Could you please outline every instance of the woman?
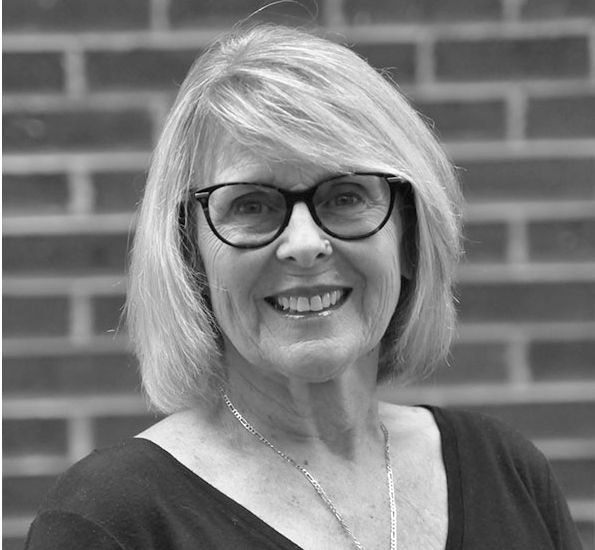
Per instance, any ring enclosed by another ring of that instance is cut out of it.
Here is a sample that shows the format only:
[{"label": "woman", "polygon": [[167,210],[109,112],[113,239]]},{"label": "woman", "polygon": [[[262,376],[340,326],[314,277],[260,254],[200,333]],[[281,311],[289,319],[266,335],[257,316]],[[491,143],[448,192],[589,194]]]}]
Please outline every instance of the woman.
[{"label": "woman", "polygon": [[260,26],[223,37],[195,63],[182,87],[155,152],[138,225],[131,265],[128,316],[141,365],[145,389],[153,405],[170,416],[133,439],[89,456],[65,474],[34,521],[27,548],[176,549],[339,549],[343,548],[458,549],[580,548],[568,510],[543,456],[519,435],[486,418],[430,407],[406,407],[377,402],[377,384],[424,375],[447,354],[453,330],[452,278],[459,253],[460,199],[453,170],[433,137],[396,89],[350,50],[304,32],[276,26]]}]

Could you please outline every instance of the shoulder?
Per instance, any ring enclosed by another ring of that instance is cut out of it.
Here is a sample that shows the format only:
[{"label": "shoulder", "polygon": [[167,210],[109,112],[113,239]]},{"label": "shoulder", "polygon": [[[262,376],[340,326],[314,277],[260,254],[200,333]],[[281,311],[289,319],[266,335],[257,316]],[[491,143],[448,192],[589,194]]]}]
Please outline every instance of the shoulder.
[{"label": "shoulder", "polygon": [[433,414],[441,433],[445,457],[450,457],[451,479],[460,480],[461,500],[465,504],[466,534],[468,538],[476,537],[477,541],[485,540],[485,526],[490,522],[485,518],[491,518],[499,528],[494,534],[502,544],[505,536],[516,542],[518,548],[580,548],[576,531],[565,499],[546,458],[540,450],[520,432],[499,420],[480,413],[447,408],[427,407]]},{"label": "shoulder", "polygon": [[[30,529],[27,548],[59,548],[63,549],[88,547],[109,549],[133,547],[136,542],[149,540],[153,526],[161,513],[154,502],[168,502],[160,496],[174,486],[178,475],[167,454],[150,442],[142,439],[129,439],[116,446],[95,451],[75,464],[60,476],[39,510],[36,518]],[[146,545],[140,547],[153,548]]]},{"label": "shoulder", "polygon": [[144,495],[154,490],[155,483],[164,481],[172,467],[166,454],[150,442],[142,439],[129,439],[115,446],[95,451],[75,464],[59,477],[56,484],[45,500],[42,510],[57,510],[85,515],[91,518],[104,515],[107,510],[111,515],[117,510],[129,505],[136,500],[142,501]]},{"label": "shoulder", "polygon": [[521,462],[525,460],[532,462],[546,463],[545,456],[518,430],[498,419],[478,412],[452,408],[427,407],[432,413],[444,439],[449,437],[456,440],[459,452],[463,453],[476,452],[494,452],[500,460],[507,456]]},{"label": "shoulder", "polygon": [[473,411],[447,408],[429,407],[441,432],[443,447],[452,449],[451,456],[456,458],[464,478],[478,483],[482,480],[509,490],[513,487],[522,487],[534,499],[547,498],[552,482],[552,473],[551,468],[544,454],[525,436],[519,431],[498,419]]},{"label": "shoulder", "polygon": [[125,548],[116,536],[107,531],[104,527],[80,514],[69,512],[51,510],[40,513],[31,524],[25,544],[25,550],[80,550],[80,548],[93,548],[105,550],[121,550]]},{"label": "shoulder", "polygon": [[[473,411],[428,406],[409,408],[423,410],[432,417],[438,433],[442,457],[447,474],[450,506],[458,521],[468,547],[579,549],[580,544],[567,504],[545,456],[523,434],[498,419]],[[417,412],[409,418],[424,418]]]},{"label": "shoulder", "polygon": [[406,441],[410,441],[426,449],[440,449],[444,459],[457,464],[468,472],[500,474],[521,477],[529,485],[548,482],[550,471],[548,463],[542,452],[520,432],[497,419],[477,412],[460,409],[429,406],[408,407],[382,403],[380,408],[381,416],[389,422],[396,437]]}]

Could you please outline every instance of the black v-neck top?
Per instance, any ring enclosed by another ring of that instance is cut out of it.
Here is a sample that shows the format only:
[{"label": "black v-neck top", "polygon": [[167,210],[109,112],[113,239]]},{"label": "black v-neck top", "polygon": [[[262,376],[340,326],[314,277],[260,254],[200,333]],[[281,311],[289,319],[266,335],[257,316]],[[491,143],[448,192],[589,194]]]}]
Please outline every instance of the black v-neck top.
[{"label": "black v-neck top", "polygon": [[[41,508],[29,531],[26,550],[295,550],[300,548],[251,512],[206,482],[157,445],[145,439],[128,439],[117,446],[94,452],[71,468],[61,477]],[[445,550],[546,550],[550,549],[581,550],[581,546],[566,503],[543,455],[518,433],[485,416],[428,406],[440,430],[443,456],[447,479],[449,526]]]}]

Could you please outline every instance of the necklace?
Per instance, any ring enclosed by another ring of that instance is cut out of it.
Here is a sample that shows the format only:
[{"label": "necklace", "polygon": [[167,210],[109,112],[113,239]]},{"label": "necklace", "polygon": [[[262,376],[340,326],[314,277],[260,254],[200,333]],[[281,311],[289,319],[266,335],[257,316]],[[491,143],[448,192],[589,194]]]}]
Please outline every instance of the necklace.
[{"label": "necklace", "polygon": [[[254,436],[271,449],[284,460],[298,470],[314,488],[317,494],[334,516],[347,536],[350,538],[355,548],[361,550],[365,549],[355,536],[333,503],[320,484],[312,475],[308,470],[299,464],[292,458],[276,447],[247,421],[235,407],[224,391],[220,389],[223,398],[227,406],[233,415],[248,432]],[[390,453],[389,434],[387,429],[381,421],[380,426],[384,436],[384,452],[389,494],[391,531],[390,532],[390,550],[397,550],[397,516],[393,476]]]}]

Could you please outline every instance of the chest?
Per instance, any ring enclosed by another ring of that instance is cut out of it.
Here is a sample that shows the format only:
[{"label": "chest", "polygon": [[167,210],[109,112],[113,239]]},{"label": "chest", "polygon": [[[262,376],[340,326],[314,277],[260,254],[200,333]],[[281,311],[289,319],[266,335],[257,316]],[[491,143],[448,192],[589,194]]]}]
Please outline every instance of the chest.
[{"label": "chest", "polygon": [[[305,550],[350,549],[355,547],[337,515],[367,550],[385,550],[390,548],[391,516],[386,465],[381,453],[374,453],[371,459],[350,469],[333,459],[320,467],[306,466],[328,496],[328,503],[301,472],[264,446],[246,447],[230,445],[214,433],[213,437],[202,437],[189,446],[187,438],[180,446],[170,440],[158,442],[191,471],[241,507],[264,533],[285,537],[287,548],[292,548],[292,543]],[[415,427],[408,433],[399,432],[389,425],[392,441],[399,442],[391,447],[393,476],[396,505],[398,549],[444,550],[448,529],[448,506],[446,473],[443,462],[439,434],[432,426],[428,429],[410,423]]]},{"label": "chest", "polygon": [[[331,503],[326,503],[313,486],[300,472],[280,460],[273,453],[271,462],[256,464],[244,461],[242,467],[228,465],[226,477],[220,475],[221,470],[211,473],[210,482],[225,494],[244,507],[270,527],[305,550],[352,549],[354,545],[335,513],[340,515],[345,525],[361,543],[366,550],[386,550],[390,548],[391,517],[386,474],[381,464],[370,476],[349,476],[338,473],[332,480],[327,476],[318,479]],[[398,549],[403,550],[444,550],[448,528],[447,482],[443,466],[427,457],[422,460],[396,456],[394,462]]]}]

